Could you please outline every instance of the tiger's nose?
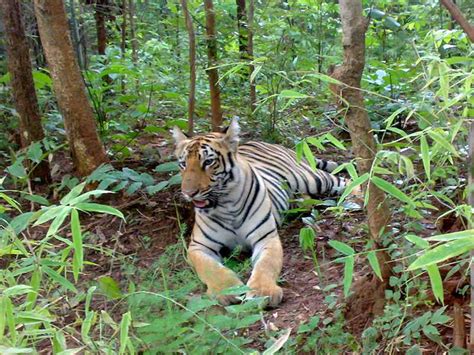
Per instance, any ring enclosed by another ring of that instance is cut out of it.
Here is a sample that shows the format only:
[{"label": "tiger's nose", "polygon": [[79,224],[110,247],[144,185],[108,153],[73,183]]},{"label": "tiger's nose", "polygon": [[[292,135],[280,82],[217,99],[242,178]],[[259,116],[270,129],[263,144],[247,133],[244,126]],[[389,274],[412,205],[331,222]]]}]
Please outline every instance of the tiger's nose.
[{"label": "tiger's nose", "polygon": [[182,192],[184,195],[190,198],[194,197],[199,191],[198,189],[183,189]]}]

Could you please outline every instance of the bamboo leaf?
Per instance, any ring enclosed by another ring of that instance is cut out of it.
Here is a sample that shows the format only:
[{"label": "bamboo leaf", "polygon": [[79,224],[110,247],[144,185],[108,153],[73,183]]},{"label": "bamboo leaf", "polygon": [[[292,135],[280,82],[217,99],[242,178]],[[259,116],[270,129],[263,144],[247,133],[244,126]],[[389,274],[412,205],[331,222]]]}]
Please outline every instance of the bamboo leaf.
[{"label": "bamboo leaf", "polygon": [[375,185],[385,192],[394,197],[408,204],[413,205],[414,205],[414,201],[410,198],[404,193],[396,187],[390,183],[376,176],[372,176],[371,180]]},{"label": "bamboo leaf", "polygon": [[132,313],[128,312],[124,314],[123,313],[122,319],[120,325],[120,345],[119,354],[125,354],[126,349],[129,341],[130,341],[129,336],[129,330],[131,323],[132,317],[131,319],[131,314]]},{"label": "bamboo leaf", "polygon": [[341,205],[344,200],[356,187],[361,185],[366,182],[369,178],[370,177],[369,173],[365,173],[349,183],[346,187],[344,191],[338,201],[338,205]]},{"label": "bamboo leaf", "polygon": [[310,166],[312,170],[316,170],[316,162],[313,154],[309,147],[309,146],[305,140],[303,143],[303,153],[305,158]]},{"label": "bamboo leaf", "polygon": [[346,244],[335,240],[331,240],[328,244],[333,248],[345,255],[350,256],[355,254],[355,252],[353,248]]},{"label": "bamboo leaf", "polygon": [[346,150],[346,148],[342,142],[336,138],[330,133],[329,132],[325,134],[325,138],[336,147],[342,150]]},{"label": "bamboo leaf", "polygon": [[429,244],[428,241],[422,238],[412,234],[408,234],[410,235],[406,235],[405,238],[406,239],[410,242],[423,249],[427,249],[429,248]]},{"label": "bamboo leaf", "polygon": [[473,238],[474,236],[474,229],[472,229],[468,230],[445,234],[438,235],[426,238],[426,240],[431,241],[450,241],[460,239],[469,238],[467,237]]},{"label": "bamboo leaf", "polygon": [[367,254],[367,258],[368,260],[370,265],[377,276],[381,280],[383,280],[381,272],[380,264],[375,251],[371,251]]},{"label": "bamboo leaf", "polygon": [[74,279],[77,283],[80,271],[82,271],[83,267],[83,245],[82,236],[78,211],[74,208],[71,213],[71,226],[73,245],[74,252],[73,263],[73,271]]},{"label": "bamboo leaf", "polygon": [[91,203],[83,202],[75,205],[76,208],[83,211],[102,213],[113,215],[118,217],[122,219],[125,219],[124,215],[118,210],[117,209],[110,206],[95,203]]},{"label": "bamboo leaf", "polygon": [[428,179],[429,180],[431,180],[430,174],[431,172],[430,163],[430,159],[429,146],[428,144],[425,136],[421,136],[420,141],[420,146],[422,159],[425,172]]},{"label": "bamboo leaf", "polygon": [[474,238],[468,237],[469,238],[458,239],[447,242],[432,249],[427,251],[415,260],[408,268],[408,270],[415,270],[419,268],[425,268],[428,266],[439,263],[443,261],[462,254],[471,250],[474,249]]},{"label": "bamboo leaf", "polygon": [[69,214],[72,208],[68,206],[59,206],[60,208],[59,214],[56,217],[51,224],[48,230],[47,235],[48,236],[55,235],[63,223],[65,219]]},{"label": "bamboo leaf", "polygon": [[432,289],[434,295],[437,300],[444,304],[444,293],[442,280],[439,269],[437,265],[433,264],[426,267],[429,276]]},{"label": "bamboo leaf", "polygon": [[346,257],[344,268],[344,276],[343,280],[344,290],[344,296],[347,297],[349,293],[352,282],[353,277],[354,263],[354,257],[353,255]]}]

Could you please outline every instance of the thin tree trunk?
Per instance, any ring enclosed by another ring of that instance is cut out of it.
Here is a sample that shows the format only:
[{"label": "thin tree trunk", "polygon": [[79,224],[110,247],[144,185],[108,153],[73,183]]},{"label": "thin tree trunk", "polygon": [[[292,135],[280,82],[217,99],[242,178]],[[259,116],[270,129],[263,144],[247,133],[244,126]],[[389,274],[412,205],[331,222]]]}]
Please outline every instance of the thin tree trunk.
[{"label": "thin tree trunk", "polygon": [[[468,201],[469,205],[474,208],[474,191],[472,188],[474,185],[474,122],[471,121],[469,124],[469,155],[468,178],[468,184],[469,188]],[[471,301],[470,305],[471,311],[470,334],[470,340],[468,345],[471,353],[474,353],[474,262],[471,261],[474,260],[474,249],[470,254],[471,258],[470,271],[470,297]],[[470,229],[474,228],[474,222],[472,219],[470,222]]]},{"label": "thin tree trunk", "polygon": [[71,30],[74,48],[76,53],[76,56],[78,60],[79,67],[83,70],[85,69],[82,53],[81,43],[79,39],[79,32],[78,25],[76,17],[74,0],[69,0],[68,4],[71,22]]},{"label": "thin tree trunk", "polygon": [[239,50],[241,59],[246,59],[248,54],[248,38],[247,23],[246,4],[246,0],[236,0],[237,12],[237,26],[238,30]]},{"label": "thin tree trunk", "polygon": [[107,8],[106,10],[107,0],[97,0],[95,4],[95,18],[96,22],[97,40],[97,50],[99,55],[105,55],[105,53],[107,42],[106,18]]},{"label": "thin tree trunk", "polygon": [[256,107],[256,100],[257,102],[256,93],[256,83],[255,78],[251,78],[252,74],[255,70],[255,66],[251,63],[254,59],[254,47],[253,43],[254,29],[254,0],[249,0],[248,13],[248,43],[247,48],[249,61],[251,62],[249,66],[250,78],[250,94],[249,92],[250,99],[250,107],[252,115]]},{"label": "thin tree trunk", "polygon": [[190,77],[190,82],[188,102],[188,134],[193,136],[194,124],[195,97],[196,79],[196,47],[195,34],[192,19],[190,15],[189,10],[187,4],[187,0],[181,0],[181,4],[183,11],[187,30],[189,39],[189,55]]},{"label": "thin tree trunk", "polygon": [[211,101],[211,115],[212,131],[220,131],[222,123],[222,115],[220,99],[220,93],[218,71],[216,67],[217,63],[217,45],[215,21],[215,13],[212,0],[204,0],[206,17],[206,36],[208,52],[208,68],[207,70],[209,78]]},{"label": "thin tree trunk", "polygon": [[[28,44],[23,25],[20,11],[20,4],[18,0],[3,0],[0,2],[1,8],[1,18],[4,26],[8,64],[8,70],[11,76],[11,84],[15,103],[15,107],[19,115],[20,136],[20,140],[22,148],[26,148],[33,142],[41,141],[44,137],[44,133],[41,124],[41,119],[34,84]],[[32,172],[31,177],[38,178],[43,182],[47,182],[51,181],[48,162],[43,160]]]},{"label": "thin tree trunk", "polygon": [[135,6],[134,1],[136,0],[129,0],[129,7],[130,37],[132,52],[132,59],[133,63],[137,63],[138,59],[137,48],[137,41],[135,31],[135,18],[134,20],[135,12]]},{"label": "thin tree trunk", "polygon": [[470,24],[468,20],[464,17],[462,13],[453,1],[449,0],[441,0],[441,2],[446,8],[450,13],[452,17],[461,27],[467,35],[472,43],[473,41],[474,43],[474,26]]},{"label": "thin tree trunk", "polygon": [[[122,0],[121,10],[122,12],[121,34],[121,46],[120,44],[121,54],[122,60],[125,60],[126,55],[126,51],[127,29],[127,11],[128,7],[127,4],[127,0]],[[121,88],[122,92],[125,92],[125,82],[123,77],[121,77]]]},{"label": "thin tree trunk", "polygon": [[93,111],[88,100],[83,80],[73,51],[63,0],[34,0],[35,12],[41,37],[52,78],[58,105],[63,116],[73,162],[78,174],[82,176],[90,173],[107,160],[104,148],[98,137]]},{"label": "thin tree trunk", "polygon": [[[344,55],[343,64],[335,68],[330,75],[345,84],[344,86],[332,86],[333,92],[344,100],[339,100],[340,109],[345,111],[345,121],[349,129],[359,172],[363,174],[370,171],[376,154],[376,147],[369,119],[364,103],[364,99],[360,87],[361,79],[365,63],[365,34],[368,24],[362,13],[362,2],[353,0],[339,0],[343,37],[343,47]],[[388,279],[391,274],[391,268],[388,263],[389,257],[387,253],[380,250],[377,254],[382,273],[383,281],[381,281],[373,274],[370,279],[354,284],[354,295],[348,302],[349,308],[347,314],[354,317],[360,317],[360,310],[364,310],[367,318],[382,313],[385,301],[384,293],[386,288]],[[367,208],[369,232],[374,245],[378,246],[380,237],[390,220],[390,210],[385,201],[385,194],[373,184],[369,183],[367,187],[369,191],[369,199]]]},{"label": "thin tree trunk", "polygon": [[44,67],[46,64],[43,48],[42,46],[37,23],[35,18],[34,22],[32,34],[33,41],[33,45],[34,61],[36,65],[37,68]]},{"label": "thin tree trunk", "polygon": [[79,16],[78,20],[79,32],[79,40],[81,44],[82,53],[84,65],[84,70],[87,70],[88,66],[87,43],[88,45],[87,37],[87,33],[83,19],[84,17],[84,10],[83,6],[81,2],[78,3],[79,9]]}]

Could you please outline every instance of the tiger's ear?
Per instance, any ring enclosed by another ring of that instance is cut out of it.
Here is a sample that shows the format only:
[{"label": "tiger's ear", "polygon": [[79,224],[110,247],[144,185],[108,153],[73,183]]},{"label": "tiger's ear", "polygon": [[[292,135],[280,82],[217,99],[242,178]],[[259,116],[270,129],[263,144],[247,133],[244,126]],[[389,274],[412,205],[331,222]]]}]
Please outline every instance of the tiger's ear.
[{"label": "tiger's ear", "polygon": [[224,130],[224,136],[223,140],[226,145],[232,150],[230,151],[236,152],[238,147],[239,141],[240,127],[238,123],[237,118],[234,117],[231,122],[229,126],[225,129]]},{"label": "tiger's ear", "polygon": [[177,146],[181,143],[188,139],[188,137],[183,133],[179,127],[175,126],[174,127],[172,131],[172,134],[175,141],[175,145]]}]

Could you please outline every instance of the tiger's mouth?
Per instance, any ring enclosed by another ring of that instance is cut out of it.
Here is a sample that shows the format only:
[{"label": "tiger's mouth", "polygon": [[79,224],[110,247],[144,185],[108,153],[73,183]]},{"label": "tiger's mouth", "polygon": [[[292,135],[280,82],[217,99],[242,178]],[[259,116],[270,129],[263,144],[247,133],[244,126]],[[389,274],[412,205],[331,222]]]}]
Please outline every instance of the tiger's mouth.
[{"label": "tiger's mouth", "polygon": [[201,200],[193,199],[192,202],[195,207],[200,208],[204,208],[208,206],[209,205],[209,201],[207,200]]}]

